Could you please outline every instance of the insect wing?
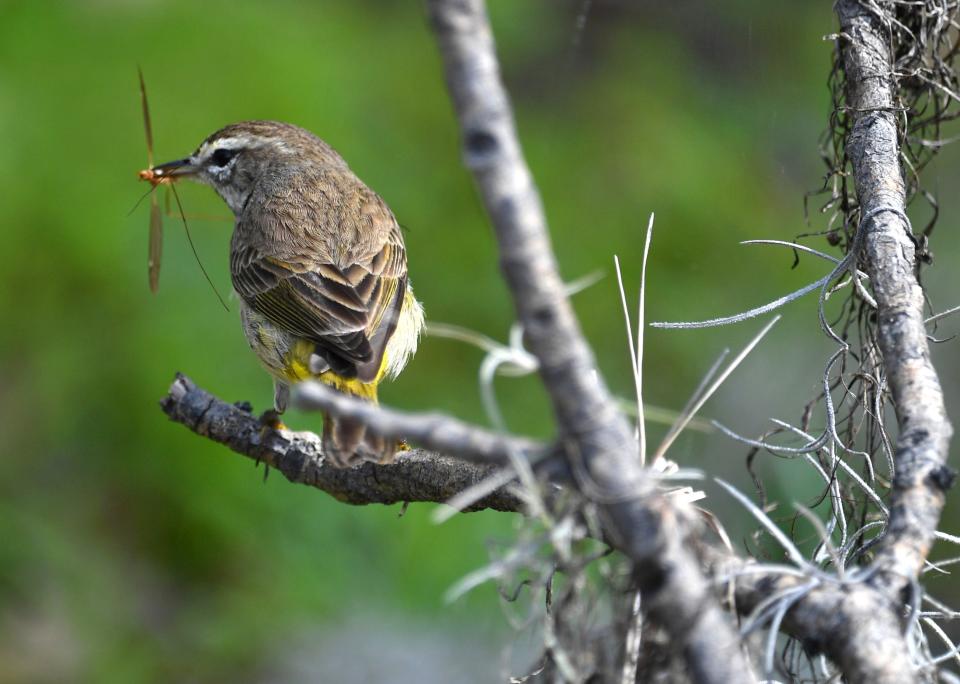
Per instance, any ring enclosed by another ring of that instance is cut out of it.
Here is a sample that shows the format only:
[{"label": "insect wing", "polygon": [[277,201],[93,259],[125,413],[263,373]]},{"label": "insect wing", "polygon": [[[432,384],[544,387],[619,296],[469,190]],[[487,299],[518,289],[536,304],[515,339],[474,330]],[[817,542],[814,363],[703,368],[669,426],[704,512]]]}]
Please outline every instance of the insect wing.
[{"label": "insect wing", "polygon": [[[148,257],[148,272],[150,289],[154,293],[158,292],[159,282],[159,276],[162,253],[162,217],[156,194],[156,184],[154,174],[141,172],[140,177],[151,182],[155,186],[151,194]],[[148,169],[151,173],[153,169],[153,136],[146,87],[142,71],[138,66],[138,73],[147,152]]]},{"label": "insect wing", "polygon": [[148,267],[150,289],[155,294],[158,290],[163,238],[161,210],[155,192],[151,193],[149,240]]},{"label": "insect wing", "polygon": [[153,169],[153,141],[152,128],[149,110],[146,88],[142,71],[138,66],[138,72],[143,116],[146,139],[148,167]]}]

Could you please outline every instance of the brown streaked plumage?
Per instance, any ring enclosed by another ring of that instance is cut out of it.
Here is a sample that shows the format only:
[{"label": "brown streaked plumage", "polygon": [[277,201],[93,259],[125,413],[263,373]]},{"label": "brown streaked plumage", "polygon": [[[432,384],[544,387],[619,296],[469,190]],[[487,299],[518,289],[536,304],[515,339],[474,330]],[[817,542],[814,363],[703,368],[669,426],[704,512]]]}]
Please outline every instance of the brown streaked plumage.
[{"label": "brown streaked plumage", "polygon": [[[234,288],[242,300],[241,315],[247,341],[275,380],[275,411],[285,410],[289,385],[312,377],[374,402],[377,385],[383,377],[397,375],[415,350],[423,321],[422,306],[414,299],[407,275],[406,251],[398,224],[384,201],[364,184],[328,144],[302,128],[272,121],[249,121],[228,125],[207,138],[190,157],[154,168],[159,176],[189,176],[214,188],[235,213],[236,222],[231,243],[230,267]],[[324,449],[332,462],[344,466],[364,460],[392,459],[393,448],[357,424],[325,418]]]}]

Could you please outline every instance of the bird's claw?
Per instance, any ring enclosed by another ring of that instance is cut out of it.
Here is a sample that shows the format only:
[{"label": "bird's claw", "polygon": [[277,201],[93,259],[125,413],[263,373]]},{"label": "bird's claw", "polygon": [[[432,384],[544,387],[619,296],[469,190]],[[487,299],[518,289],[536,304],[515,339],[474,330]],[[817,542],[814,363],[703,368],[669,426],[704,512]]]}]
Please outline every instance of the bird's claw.
[{"label": "bird's claw", "polygon": [[286,425],[282,422],[280,413],[272,408],[263,412],[259,419],[262,428],[261,433],[270,430],[278,431],[288,429]]}]

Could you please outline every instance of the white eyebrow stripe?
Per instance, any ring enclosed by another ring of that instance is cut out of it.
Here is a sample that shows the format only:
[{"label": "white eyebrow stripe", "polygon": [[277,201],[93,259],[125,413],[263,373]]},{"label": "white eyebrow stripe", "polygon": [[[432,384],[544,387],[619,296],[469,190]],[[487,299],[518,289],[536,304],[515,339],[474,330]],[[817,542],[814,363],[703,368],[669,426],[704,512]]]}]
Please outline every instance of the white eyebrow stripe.
[{"label": "white eyebrow stripe", "polygon": [[236,149],[251,149],[264,146],[272,143],[282,149],[287,151],[287,146],[279,139],[271,137],[257,137],[244,135],[226,137],[217,139],[203,144],[198,151],[197,158],[201,160],[205,160],[211,156],[216,150],[221,149],[235,150]]},{"label": "white eyebrow stripe", "polygon": [[247,146],[251,143],[250,139],[247,137],[233,136],[235,137],[223,138],[214,141],[208,145],[214,149],[235,149]]}]

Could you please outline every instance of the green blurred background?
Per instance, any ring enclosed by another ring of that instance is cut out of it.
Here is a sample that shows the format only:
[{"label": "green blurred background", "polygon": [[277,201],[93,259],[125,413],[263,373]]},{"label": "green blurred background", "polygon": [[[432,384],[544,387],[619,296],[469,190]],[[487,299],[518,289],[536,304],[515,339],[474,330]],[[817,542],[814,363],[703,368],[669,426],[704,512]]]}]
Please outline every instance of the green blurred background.
[{"label": "green blurred background", "polygon": [[[515,641],[514,664],[536,645],[534,637],[511,632],[488,585],[450,606],[442,603],[444,589],[488,558],[488,542],[509,539],[517,522],[511,515],[470,514],[436,527],[429,520],[430,506],[352,508],[275,475],[266,482],[250,462],[169,422],[156,405],[178,369],[226,400],[250,400],[259,411],[271,401],[271,385],[242,340],[235,308],[224,313],[198,270],[177,220],[168,218],[160,293],[151,297],[146,279],[147,204],[127,214],[145,189],[135,178],[146,159],[135,71],[142,65],[150,92],[158,162],[182,156],[214,129],[242,118],[272,118],[299,123],[334,144],[360,176],[387,200],[406,229],[411,273],[430,320],[460,324],[503,340],[513,317],[487,222],[459,155],[457,133],[421,2],[358,0],[247,2],[164,0],[61,2],[0,2],[0,265],[0,407],[3,452],[0,497],[0,682],[496,681],[511,662],[502,645]],[[789,239],[805,230],[802,196],[821,181],[817,139],[827,120],[832,3],[491,0],[491,12],[528,159],[542,190],[563,274],[568,280],[602,269],[606,277],[574,302],[609,382],[625,398],[633,391],[611,256],[619,253],[633,298],[647,214],[658,212],[648,287],[651,319],[701,319],[758,305],[824,274],[824,264],[765,247],[738,247],[739,240],[762,237]],[[795,420],[816,386],[829,346],[818,332],[813,300],[788,308],[785,319],[704,411],[746,434],[759,434],[772,416]],[[452,341],[430,338],[402,378],[383,392],[385,402],[408,409],[434,408],[483,423],[476,381],[481,352]],[[744,345],[761,323],[716,331],[647,333],[646,400],[677,409],[722,347]],[[942,222],[932,238],[937,262],[924,276],[937,309],[960,304],[957,226],[960,157],[949,147],[927,172],[926,183],[943,202]],[[218,289],[229,291],[227,211],[207,188],[181,186],[188,213],[225,219],[191,221],[197,248]],[[718,435],[691,434],[675,445],[674,459],[747,485],[742,448]],[[497,381],[511,427],[534,436],[551,434],[550,415],[536,378]],[[819,491],[809,471],[795,462],[762,465],[774,498],[811,502]],[[957,422],[956,342],[935,349]],[[737,532],[751,524],[709,483],[711,499]],[[295,413],[288,422],[296,429],[320,428],[317,416]],[[957,584],[946,577],[933,586],[941,598],[960,598]],[[942,528],[957,533],[956,504]],[[941,337],[957,332],[957,321],[946,321]]]}]

